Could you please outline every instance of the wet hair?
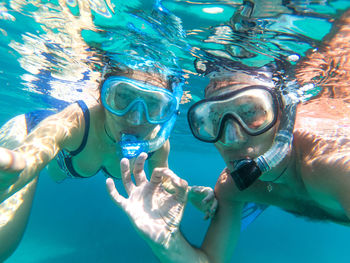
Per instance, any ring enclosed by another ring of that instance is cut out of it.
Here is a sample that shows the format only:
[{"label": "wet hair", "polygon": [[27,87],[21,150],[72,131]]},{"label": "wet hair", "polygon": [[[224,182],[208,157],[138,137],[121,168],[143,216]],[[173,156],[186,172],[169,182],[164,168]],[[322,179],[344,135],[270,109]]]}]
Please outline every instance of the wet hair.
[{"label": "wet hair", "polygon": [[104,81],[110,77],[111,76],[122,76],[129,75],[133,74],[134,70],[128,67],[123,67],[120,65],[113,65],[109,62],[107,62],[104,67],[103,66],[101,80],[99,86],[99,91],[101,92]]},{"label": "wet hair", "polygon": [[280,57],[275,59],[264,65],[259,67],[253,66],[249,66],[243,63],[232,58],[227,58],[212,54],[204,50],[203,56],[194,60],[194,67],[197,73],[201,75],[209,77],[211,79],[220,78],[226,75],[226,76],[233,75],[239,73],[243,73],[261,80],[266,82],[273,81],[278,89],[285,81],[289,79],[294,78],[295,75],[294,68],[289,61]]},{"label": "wet hair", "polygon": [[[220,89],[220,85],[223,81],[232,82],[234,84],[245,86],[255,78],[260,84],[269,86],[274,89],[275,89],[284,94],[285,94],[286,85],[284,85],[294,78],[294,67],[291,67],[290,62],[280,58],[272,61],[260,67],[248,66],[241,62],[231,59],[214,55],[207,52],[205,52],[205,56],[198,58],[194,61],[194,66],[198,74],[208,77],[210,79],[210,83],[205,88],[205,94],[206,96],[209,90],[213,90]],[[249,76],[246,84],[242,78],[235,81],[235,75],[245,75]]]}]

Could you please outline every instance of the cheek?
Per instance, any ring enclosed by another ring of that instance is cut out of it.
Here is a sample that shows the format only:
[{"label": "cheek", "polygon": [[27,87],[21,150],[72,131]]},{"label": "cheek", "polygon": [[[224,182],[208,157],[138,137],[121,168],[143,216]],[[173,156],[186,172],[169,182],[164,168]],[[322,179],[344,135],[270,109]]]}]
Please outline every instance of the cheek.
[{"label": "cheek", "polygon": [[122,118],[110,113],[109,113],[107,114],[106,115],[106,121],[108,121],[109,122],[111,126],[121,126],[119,125],[123,122]]},{"label": "cheek", "polygon": [[224,148],[221,144],[217,143],[214,143],[214,145],[218,151],[219,151],[222,156],[224,152]]},{"label": "cheek", "polygon": [[250,157],[254,157],[254,158],[259,156],[267,151],[271,145],[273,139],[271,138],[267,138],[264,136],[266,138],[260,138],[251,142],[250,147],[247,148],[247,155],[248,153]]}]

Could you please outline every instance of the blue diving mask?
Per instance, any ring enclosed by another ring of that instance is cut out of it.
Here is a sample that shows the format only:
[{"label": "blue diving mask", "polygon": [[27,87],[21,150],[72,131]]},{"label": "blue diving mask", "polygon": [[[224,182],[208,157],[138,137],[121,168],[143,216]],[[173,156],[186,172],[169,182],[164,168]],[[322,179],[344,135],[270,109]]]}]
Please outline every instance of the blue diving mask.
[{"label": "blue diving mask", "polygon": [[183,83],[182,79],[172,77],[170,80],[173,93],[168,90],[139,81],[130,79],[126,77],[116,76],[111,76],[104,82],[101,93],[101,99],[105,108],[112,113],[118,116],[123,116],[128,112],[141,105],[145,114],[148,123],[162,125],[156,137],[150,140],[139,140],[135,135],[129,134],[123,134],[119,144],[121,147],[123,156],[130,159],[136,157],[142,152],[150,153],[156,151],[165,143],[169,136],[179,113],[179,106],[183,91],[182,87]]},{"label": "blue diving mask", "polygon": [[143,110],[144,113],[147,120],[150,124],[162,124],[170,120],[174,113],[178,111],[178,102],[174,94],[168,90],[139,81],[120,76],[110,76],[103,84],[101,95],[101,99],[104,106],[108,111],[118,116],[123,116],[127,113],[133,110]]}]

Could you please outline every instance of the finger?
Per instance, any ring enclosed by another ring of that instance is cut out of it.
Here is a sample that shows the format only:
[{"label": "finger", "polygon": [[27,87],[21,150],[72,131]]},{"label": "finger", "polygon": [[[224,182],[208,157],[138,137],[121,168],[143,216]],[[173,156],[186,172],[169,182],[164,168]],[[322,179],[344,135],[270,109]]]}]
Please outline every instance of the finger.
[{"label": "finger", "polygon": [[215,199],[217,198],[215,198],[209,212],[210,213],[209,215],[211,219],[215,214],[218,206],[218,201]]},{"label": "finger", "polygon": [[201,194],[206,195],[211,194],[209,193],[213,192],[212,188],[208,187],[200,186],[192,186],[191,191],[197,194]]},{"label": "finger", "polygon": [[210,209],[213,211],[215,211],[217,209],[218,203],[217,199],[215,198],[214,197],[213,203],[214,204],[212,204]]},{"label": "finger", "polygon": [[204,203],[202,204],[206,204],[210,202],[214,199],[215,199],[214,193],[210,188],[206,188],[204,192],[206,193],[206,197],[204,198],[202,202]]},{"label": "finger", "polygon": [[119,194],[115,186],[113,179],[109,178],[106,181],[107,190],[110,196],[115,203],[120,207],[124,208],[126,199]]},{"label": "finger", "polygon": [[127,158],[123,158],[120,163],[121,170],[121,174],[124,187],[128,195],[131,193],[134,187],[134,184],[131,179],[130,166],[129,160]]},{"label": "finger", "polygon": [[156,184],[156,185],[161,183],[164,175],[164,171],[168,168],[155,168],[152,173],[150,181],[151,183]]},{"label": "finger", "polygon": [[135,180],[137,186],[141,184],[142,183],[147,181],[146,175],[144,169],[144,165],[146,160],[148,156],[147,153],[142,152],[136,159],[133,172]]},{"label": "finger", "polygon": [[189,191],[196,193],[201,193],[201,186],[195,186],[197,185],[191,187],[190,185],[189,187]]}]

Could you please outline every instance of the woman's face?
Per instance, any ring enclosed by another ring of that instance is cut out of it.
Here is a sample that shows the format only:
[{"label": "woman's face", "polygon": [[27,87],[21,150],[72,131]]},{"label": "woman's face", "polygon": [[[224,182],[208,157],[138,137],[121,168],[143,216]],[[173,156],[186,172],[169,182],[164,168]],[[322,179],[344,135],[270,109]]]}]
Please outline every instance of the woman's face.
[{"label": "woman's face", "polygon": [[[150,136],[154,130],[159,128],[159,125],[149,123],[147,119],[145,109],[141,103],[137,103],[128,111],[122,116],[118,116],[112,113],[105,109],[106,117],[106,124],[108,125],[108,129],[114,138],[118,141],[122,134],[128,134],[133,135],[140,139],[145,139]],[[168,89],[168,83],[159,75],[146,73],[142,72],[134,71],[133,73],[122,76],[126,77],[132,80],[136,80],[146,84],[148,84],[164,89]]]},{"label": "woman's face", "polygon": [[[234,161],[242,159],[250,158],[252,159],[257,157],[266,152],[271,146],[278,126],[278,122],[271,128],[259,135],[253,136],[248,134],[236,120],[229,118],[224,124],[221,136],[215,144],[216,147],[222,156],[227,166],[232,171],[234,167]],[[208,98],[221,95],[253,85],[258,85],[255,83],[241,83],[237,84],[237,80],[230,79],[219,82],[219,85],[213,85],[206,90],[206,98]]]}]

